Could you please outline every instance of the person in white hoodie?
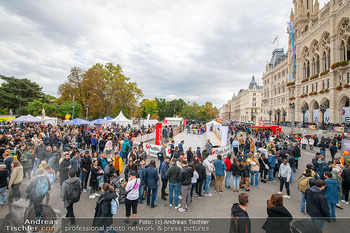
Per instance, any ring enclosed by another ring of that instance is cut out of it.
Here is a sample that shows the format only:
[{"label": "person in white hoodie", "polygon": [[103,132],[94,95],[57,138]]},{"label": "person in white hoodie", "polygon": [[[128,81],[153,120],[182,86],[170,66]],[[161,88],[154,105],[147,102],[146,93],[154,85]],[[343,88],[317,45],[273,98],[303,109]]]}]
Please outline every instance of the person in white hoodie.
[{"label": "person in white hoodie", "polygon": [[303,150],[306,150],[306,146],[308,143],[308,139],[304,136],[301,140],[301,142]]},{"label": "person in white hoodie", "polygon": [[282,194],[283,188],[284,184],[285,185],[287,193],[288,194],[282,197],[286,198],[290,198],[290,193],[289,184],[291,176],[291,168],[287,160],[288,159],[284,159],[282,164],[280,166],[279,170],[278,175],[280,182],[280,190],[278,193],[278,194]]},{"label": "person in white hoodie", "polygon": [[205,195],[209,197],[213,195],[209,193],[209,188],[211,180],[212,174],[215,170],[215,169],[212,163],[211,163],[213,159],[211,155],[204,160],[203,164],[206,170],[206,177],[204,185]]}]

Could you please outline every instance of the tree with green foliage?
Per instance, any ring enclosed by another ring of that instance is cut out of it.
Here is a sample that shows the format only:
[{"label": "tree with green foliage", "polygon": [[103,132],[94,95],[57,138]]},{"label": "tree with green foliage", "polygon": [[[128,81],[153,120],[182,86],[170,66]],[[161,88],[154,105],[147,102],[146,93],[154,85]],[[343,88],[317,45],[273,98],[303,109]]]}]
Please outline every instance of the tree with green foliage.
[{"label": "tree with green foliage", "polygon": [[[71,101],[67,101],[62,104],[57,106],[56,107],[56,115],[59,117],[64,119],[65,115],[68,114],[72,115],[73,109],[73,102]],[[82,105],[76,102],[74,104],[74,116],[81,116],[82,112]]]},{"label": "tree with green foliage", "polygon": [[149,113],[152,116],[158,113],[157,107],[157,102],[154,100],[144,99],[140,104],[140,109],[141,117],[146,118]]},{"label": "tree with green foliage", "polygon": [[165,118],[166,116],[167,118],[166,111],[167,103],[166,99],[162,98],[155,98],[155,100],[157,104],[158,115],[161,120]]},{"label": "tree with green foliage", "polygon": [[56,105],[52,103],[44,103],[40,100],[38,99],[31,102],[30,101],[26,107],[26,111],[30,114],[34,116],[41,116],[42,114],[42,110],[45,109],[46,115],[49,116],[55,116],[56,114]]},{"label": "tree with green foliage", "polygon": [[0,87],[0,107],[4,109],[12,109],[15,113],[20,114],[26,114],[26,108],[29,102],[32,102],[38,99],[43,98],[44,94],[42,91],[42,87],[40,87],[37,83],[33,82],[28,79],[21,79],[13,77],[8,77],[0,74],[0,78],[4,81],[3,82]]}]

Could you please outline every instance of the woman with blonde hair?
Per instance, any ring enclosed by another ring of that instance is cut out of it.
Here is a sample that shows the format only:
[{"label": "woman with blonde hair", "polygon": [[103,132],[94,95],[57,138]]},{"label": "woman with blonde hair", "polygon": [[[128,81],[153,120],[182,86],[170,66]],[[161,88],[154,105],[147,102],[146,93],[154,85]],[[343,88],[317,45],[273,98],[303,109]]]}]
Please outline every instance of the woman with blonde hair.
[{"label": "woman with blonde hair", "polygon": [[258,187],[259,173],[260,167],[258,158],[256,158],[251,152],[250,157],[250,161],[251,177],[251,185],[257,187]]},{"label": "woman with blonde hair", "polygon": [[11,165],[12,167],[12,172],[8,187],[12,189],[12,191],[15,202],[18,202],[21,196],[20,194],[19,187],[21,185],[23,178],[23,168],[19,161],[18,160],[14,160]]},{"label": "woman with blonde hair", "polygon": [[[43,169],[45,174],[46,174],[49,179],[50,183],[50,185],[53,185],[55,179],[54,175],[54,171],[52,169],[50,165],[46,164]],[[46,193],[46,205],[48,205],[50,198],[50,193],[48,193],[50,192]]]}]

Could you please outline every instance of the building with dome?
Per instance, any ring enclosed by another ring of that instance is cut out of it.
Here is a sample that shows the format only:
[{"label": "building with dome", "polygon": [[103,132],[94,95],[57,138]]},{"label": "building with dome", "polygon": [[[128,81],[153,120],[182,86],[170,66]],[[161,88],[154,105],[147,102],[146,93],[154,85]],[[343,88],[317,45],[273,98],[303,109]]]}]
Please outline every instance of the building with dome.
[{"label": "building with dome", "polygon": [[[254,121],[256,124],[262,117],[261,99],[262,95],[262,86],[259,86],[255,80],[255,77],[253,76],[251,81],[249,84],[248,89],[241,89],[236,95],[234,92],[232,99],[228,101],[228,102],[225,106],[225,110],[224,114],[227,120],[227,115],[229,115],[229,120],[244,122],[249,122]],[[227,114],[227,110],[230,110],[229,114]],[[227,105],[231,105],[229,109]]]},{"label": "building with dome", "polygon": [[271,61],[266,64],[266,68],[262,78],[263,82],[263,95],[262,99],[263,119],[275,122],[291,121],[293,116],[293,121],[316,123],[322,122],[329,123],[350,123],[350,112],[349,108],[350,88],[350,6],[350,0],[330,0],[321,10],[318,0],[293,0],[294,6],[290,14],[290,20],[293,24],[294,28],[295,72],[293,72],[293,50],[290,36],[288,49],[286,53],[280,48],[273,50]]}]

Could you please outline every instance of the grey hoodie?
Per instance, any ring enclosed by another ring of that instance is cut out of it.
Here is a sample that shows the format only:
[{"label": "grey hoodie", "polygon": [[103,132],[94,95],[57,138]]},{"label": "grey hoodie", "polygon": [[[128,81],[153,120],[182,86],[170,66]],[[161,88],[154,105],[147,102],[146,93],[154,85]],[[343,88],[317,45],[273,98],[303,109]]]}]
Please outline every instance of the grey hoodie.
[{"label": "grey hoodie", "polygon": [[291,177],[291,168],[288,162],[285,166],[283,162],[280,166],[278,176],[279,177],[287,178],[287,182],[289,182]]},{"label": "grey hoodie", "polygon": [[212,158],[210,155],[208,158],[203,161],[203,164],[206,169],[206,175],[208,176],[212,175],[211,174],[214,170],[211,165]]}]

